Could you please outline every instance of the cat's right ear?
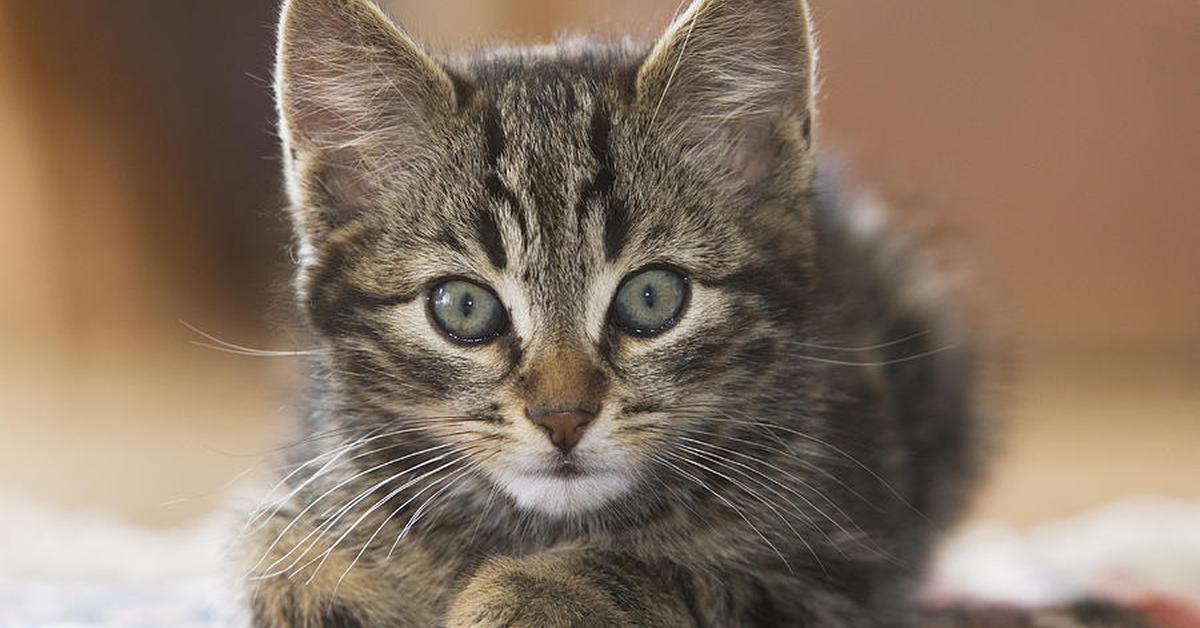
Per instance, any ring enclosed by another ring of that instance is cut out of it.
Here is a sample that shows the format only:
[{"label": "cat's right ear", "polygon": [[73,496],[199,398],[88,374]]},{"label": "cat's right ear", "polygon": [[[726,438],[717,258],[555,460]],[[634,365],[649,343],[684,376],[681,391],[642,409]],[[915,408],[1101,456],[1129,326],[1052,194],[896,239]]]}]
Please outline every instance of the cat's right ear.
[{"label": "cat's right ear", "polygon": [[286,0],[280,21],[276,73],[276,94],[289,194],[303,245],[312,244],[369,204],[376,181],[407,176],[404,170],[417,170],[440,145],[429,134],[454,109],[456,87],[446,72],[369,0]]}]

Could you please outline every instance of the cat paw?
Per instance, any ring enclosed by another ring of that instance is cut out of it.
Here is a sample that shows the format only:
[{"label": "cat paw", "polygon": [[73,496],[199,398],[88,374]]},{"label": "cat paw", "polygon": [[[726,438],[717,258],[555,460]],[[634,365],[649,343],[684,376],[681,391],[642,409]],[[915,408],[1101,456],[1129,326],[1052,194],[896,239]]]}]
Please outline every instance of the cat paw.
[{"label": "cat paw", "polygon": [[495,559],[484,565],[457,596],[447,619],[448,628],[487,628],[504,626],[526,628],[621,628],[635,625],[610,597],[563,566],[547,560]]}]

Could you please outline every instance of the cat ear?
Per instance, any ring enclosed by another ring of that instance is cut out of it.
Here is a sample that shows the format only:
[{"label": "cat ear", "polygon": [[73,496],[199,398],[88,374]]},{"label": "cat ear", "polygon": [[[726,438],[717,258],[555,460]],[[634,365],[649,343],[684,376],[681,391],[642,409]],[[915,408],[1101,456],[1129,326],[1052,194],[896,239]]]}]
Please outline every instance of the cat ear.
[{"label": "cat ear", "polygon": [[317,236],[367,203],[373,180],[379,180],[385,167],[390,177],[404,176],[404,170],[415,168],[438,146],[430,131],[455,108],[455,85],[447,73],[369,0],[288,0],[284,6],[280,24],[276,74],[276,93],[291,200],[298,208],[300,228]]},{"label": "cat ear", "polygon": [[807,170],[810,158],[814,84],[814,52],[805,0],[697,0],[674,21],[650,53],[637,74],[636,91],[639,104],[656,125],[686,142],[692,153],[703,159],[718,158],[748,186],[756,185],[779,169],[794,173]]}]

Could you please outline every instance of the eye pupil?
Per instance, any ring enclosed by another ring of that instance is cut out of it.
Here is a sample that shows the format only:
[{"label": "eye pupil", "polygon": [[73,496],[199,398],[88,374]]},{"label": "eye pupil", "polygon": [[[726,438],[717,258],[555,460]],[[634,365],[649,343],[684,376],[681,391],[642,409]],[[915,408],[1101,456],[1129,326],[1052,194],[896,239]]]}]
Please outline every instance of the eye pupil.
[{"label": "eye pupil", "polygon": [[471,295],[467,295],[462,301],[460,308],[464,318],[470,318],[472,312],[474,308],[475,303],[474,299]]},{"label": "eye pupil", "polygon": [[655,294],[653,289],[651,286],[647,285],[644,289],[642,296],[643,302],[646,308],[653,309],[655,305]]}]

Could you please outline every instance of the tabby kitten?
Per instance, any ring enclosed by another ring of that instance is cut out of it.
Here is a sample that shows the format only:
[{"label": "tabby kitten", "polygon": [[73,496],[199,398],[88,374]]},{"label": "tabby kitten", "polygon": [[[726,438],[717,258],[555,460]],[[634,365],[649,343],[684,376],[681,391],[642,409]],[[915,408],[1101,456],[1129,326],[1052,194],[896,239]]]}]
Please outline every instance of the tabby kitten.
[{"label": "tabby kitten", "polygon": [[975,470],[980,420],[971,346],[939,286],[868,209],[839,203],[817,179],[813,140],[814,47],[803,0],[697,0],[653,46],[580,42],[440,59],[429,56],[367,0],[289,0],[282,13],[277,80],[280,125],[299,254],[296,293],[315,342],[294,467],[247,527],[247,595],[255,626],[903,626],[913,622],[911,598],[938,530],[955,519]]}]

